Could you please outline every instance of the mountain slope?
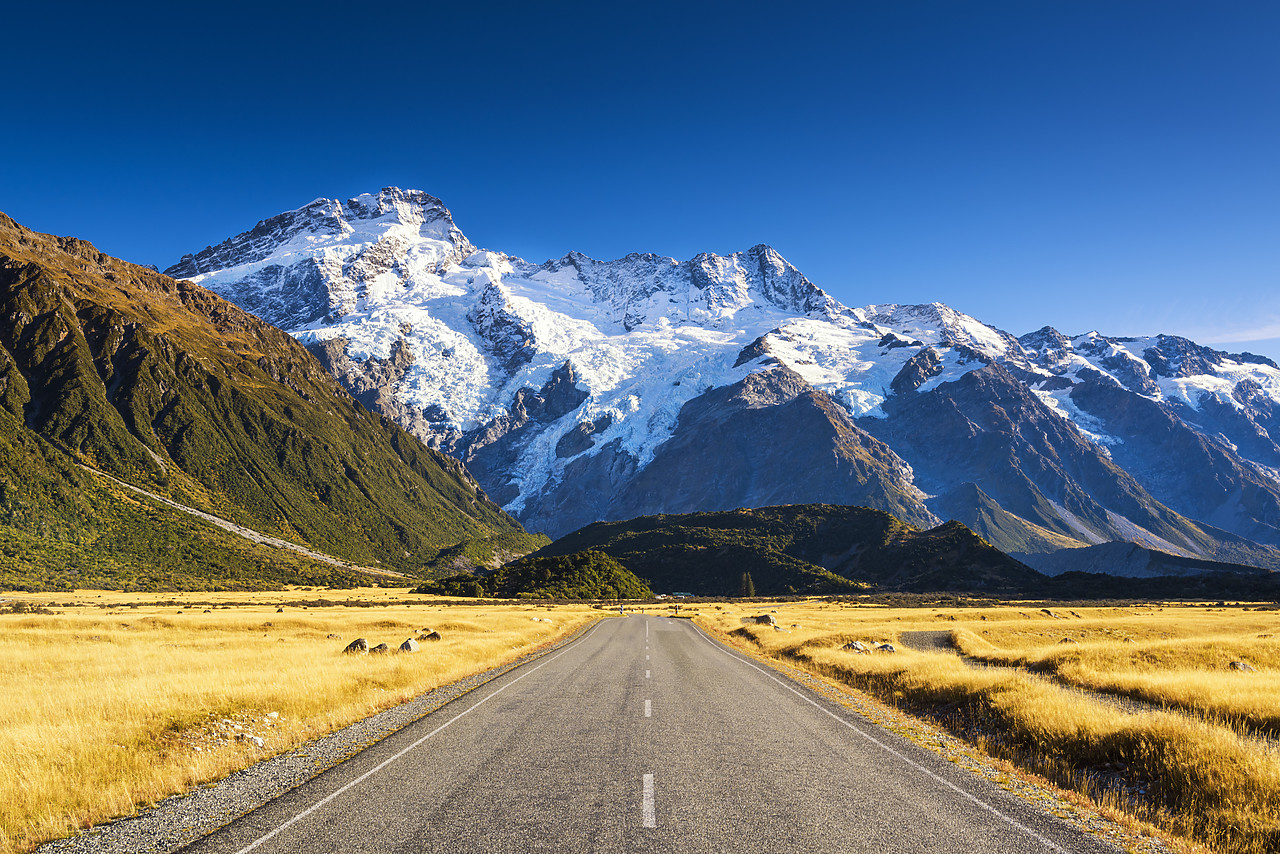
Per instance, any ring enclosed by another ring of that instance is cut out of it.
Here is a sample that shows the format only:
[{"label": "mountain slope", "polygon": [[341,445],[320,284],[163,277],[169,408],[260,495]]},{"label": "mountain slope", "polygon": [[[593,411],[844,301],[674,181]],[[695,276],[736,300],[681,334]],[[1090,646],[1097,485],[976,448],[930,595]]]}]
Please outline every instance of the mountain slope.
[{"label": "mountain slope", "polygon": [[[601,262],[575,252],[540,265],[472,246],[441,202],[425,193],[389,188],[346,201],[322,200],[270,219],[171,268],[281,324],[314,350],[351,391],[431,445],[464,460],[493,499],[533,528],[557,536],[595,519],[788,502],[867,503],[928,527],[944,517],[963,520],[1010,549],[1040,553],[1110,541],[1134,541],[1182,555],[1280,565],[1280,443],[1280,368],[1260,357],[1217,352],[1178,338],[1117,339],[1093,333],[1069,338],[1048,327],[1018,338],[941,304],[842,306],[763,244],[728,256],[702,254],[684,262],[647,253]],[[1168,420],[1173,443],[1157,438],[1152,418]],[[1174,448],[1189,449],[1173,472],[1163,458]]]},{"label": "mountain slope", "polygon": [[1038,591],[1046,578],[998,551],[959,523],[948,523],[926,531],[903,524],[889,514],[869,508],[810,504],[702,513],[648,516],[627,521],[595,523],[560,539],[530,556],[534,559],[594,550],[607,554],[663,592],[679,591],[711,596],[739,595],[742,574],[749,573],[757,593],[764,595],[853,592],[869,588],[913,591],[974,590],[1005,593]]},{"label": "mountain slope", "polygon": [[413,571],[442,548],[464,540],[521,533],[518,524],[488,500],[457,462],[426,448],[401,429],[360,407],[297,341],[203,289],[106,256],[84,241],[35,234],[0,214],[0,404],[17,423],[73,460],[255,529],[359,563]]}]

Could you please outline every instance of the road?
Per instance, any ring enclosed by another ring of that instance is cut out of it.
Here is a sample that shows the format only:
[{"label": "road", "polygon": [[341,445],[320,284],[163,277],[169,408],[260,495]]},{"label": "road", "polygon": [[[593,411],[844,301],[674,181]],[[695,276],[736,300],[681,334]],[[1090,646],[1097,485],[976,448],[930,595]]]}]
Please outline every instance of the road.
[{"label": "road", "polygon": [[951,852],[1114,852],[1112,848],[928,752],[709,639],[688,621],[636,615],[603,621],[567,647],[494,680],[185,849],[188,854],[335,852],[438,854],[481,852]]}]

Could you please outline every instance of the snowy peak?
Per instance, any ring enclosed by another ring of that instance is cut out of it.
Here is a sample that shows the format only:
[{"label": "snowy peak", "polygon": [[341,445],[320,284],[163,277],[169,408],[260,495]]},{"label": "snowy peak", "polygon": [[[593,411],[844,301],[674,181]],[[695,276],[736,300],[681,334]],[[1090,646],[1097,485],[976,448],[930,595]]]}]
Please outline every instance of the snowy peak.
[{"label": "snowy peak", "polygon": [[406,237],[416,237],[452,244],[463,258],[475,250],[454,223],[451,214],[440,200],[422,191],[388,187],[376,193],[359,195],[344,202],[333,199],[319,198],[301,207],[258,222],[254,228],[193,255],[186,255],[164,273],[177,278],[188,278],[262,261],[289,249],[313,248],[351,242],[377,241],[380,232],[396,231]]},{"label": "snowy peak", "polygon": [[808,280],[771,247],[761,244],[747,251],[725,256],[704,252],[685,262],[652,253],[633,253],[614,261],[598,261],[576,251],[540,266],[540,278],[563,282],[566,275],[572,277],[588,292],[593,303],[611,308],[613,320],[628,332],[647,323],[681,322],[718,327],[730,322],[742,309],[772,309],[793,314],[833,317],[848,310]]}]

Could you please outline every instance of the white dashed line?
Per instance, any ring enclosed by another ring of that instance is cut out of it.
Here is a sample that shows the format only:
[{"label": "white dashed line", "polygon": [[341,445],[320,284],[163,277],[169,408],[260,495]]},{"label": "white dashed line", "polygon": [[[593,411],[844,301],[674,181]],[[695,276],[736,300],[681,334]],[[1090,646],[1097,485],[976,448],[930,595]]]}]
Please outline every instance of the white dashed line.
[{"label": "white dashed line", "polygon": [[651,700],[647,699],[646,698],[644,708],[644,716],[647,718],[651,717],[652,711],[651,704]]},{"label": "white dashed line", "polygon": [[642,814],[642,827],[647,828],[656,828],[656,818],[654,788],[654,774],[643,774],[641,810]]},{"label": "white dashed line", "polygon": [[646,679],[652,678],[651,677],[651,672],[650,670],[646,670]]}]

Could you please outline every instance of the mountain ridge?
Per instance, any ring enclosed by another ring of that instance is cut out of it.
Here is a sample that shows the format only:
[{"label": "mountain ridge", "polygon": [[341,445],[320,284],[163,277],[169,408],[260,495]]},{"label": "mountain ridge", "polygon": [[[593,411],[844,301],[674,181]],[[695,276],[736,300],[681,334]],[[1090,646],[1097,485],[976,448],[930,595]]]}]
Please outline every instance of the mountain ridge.
[{"label": "mountain ridge", "polygon": [[[590,520],[631,512],[684,512],[766,504],[780,500],[776,485],[747,484],[716,498],[724,507],[697,506],[704,482],[717,476],[714,457],[754,443],[758,465],[781,472],[797,447],[786,434],[738,436],[732,418],[700,443],[691,439],[704,397],[781,366],[807,387],[801,393],[775,396],[778,407],[802,398],[828,413],[832,429],[869,451],[857,475],[866,497],[850,495],[841,483],[839,453],[788,475],[796,490],[785,500],[869,502],[919,521],[961,517],[993,542],[1048,552],[1122,538],[1190,556],[1280,565],[1280,368],[1265,358],[1212,350],[1174,336],[1111,338],[1091,332],[1071,338],[1047,327],[1017,338],[943,304],[843,306],[763,243],[728,257],[703,253],[683,262],[650,253],[601,262],[576,252],[539,264],[472,246],[448,217],[449,229],[413,236],[428,214],[413,212],[412,192],[390,189],[360,197],[359,209],[385,211],[344,235],[291,236],[287,250],[242,265],[198,273],[194,279],[247,306],[270,304],[272,318],[309,346],[325,350],[345,382],[428,444],[463,459],[506,510],[554,537]],[[700,452],[668,467],[663,486],[681,501],[611,499],[640,492],[645,471],[683,446]],[[1183,447],[1197,446],[1183,478],[1169,477],[1159,466],[1158,423],[1164,423]],[[325,298],[305,310],[281,288],[304,278]],[[1036,439],[1004,424],[1015,416],[1048,428],[1052,441]],[[999,369],[1001,378],[978,383],[1004,403],[983,399],[966,376]],[[963,449],[982,445],[988,463],[965,458]],[[438,198],[421,195],[441,223]],[[530,402],[559,401],[530,415]]]},{"label": "mountain ridge", "polygon": [[[489,500],[456,460],[424,447],[401,428],[361,407],[296,340],[203,288],[105,255],[83,240],[37,234],[0,213],[0,406],[15,439],[36,450],[21,453],[53,483],[84,480],[70,473],[78,462],[191,507],[361,565],[415,571],[442,549],[467,539],[526,537],[519,525]],[[74,540],[75,529],[58,516],[71,500],[64,488],[49,486],[46,500],[24,492],[23,474],[5,471],[7,509],[0,522],[13,528],[15,538],[39,548],[40,532],[54,526]],[[8,555],[14,565],[42,565],[38,554]],[[82,522],[93,515],[83,508],[72,513]],[[94,494],[99,510],[108,498]]]}]

